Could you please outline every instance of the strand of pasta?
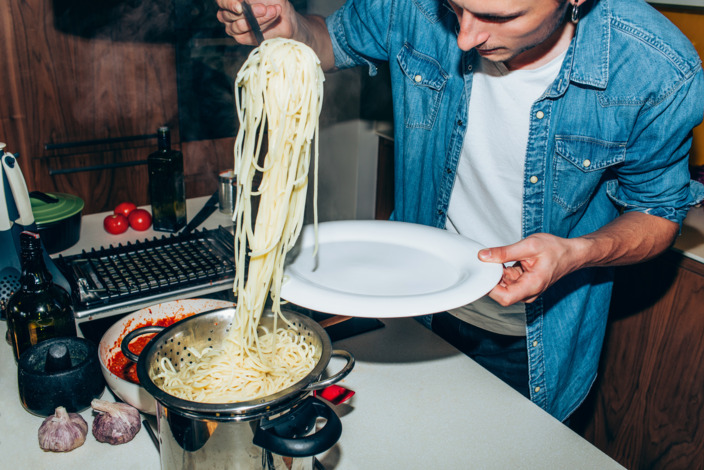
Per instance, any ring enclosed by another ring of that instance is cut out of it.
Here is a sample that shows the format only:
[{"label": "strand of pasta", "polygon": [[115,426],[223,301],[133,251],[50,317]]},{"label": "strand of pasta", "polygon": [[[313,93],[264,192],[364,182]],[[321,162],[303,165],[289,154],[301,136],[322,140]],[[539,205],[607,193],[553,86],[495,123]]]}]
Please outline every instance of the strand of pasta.
[{"label": "strand of pasta", "polygon": [[[324,77],[316,53],[303,44],[288,39],[272,39],[266,41],[251,53],[236,77],[236,107],[240,124],[234,148],[237,195],[233,220],[235,224],[235,278],[233,287],[237,300],[235,317],[222,348],[188,349],[196,360],[177,368],[166,358],[161,361],[159,374],[152,378],[161,388],[173,395],[193,401],[222,403],[245,401],[274,393],[300,380],[314,367],[316,352],[282,315],[280,294],[286,254],[293,247],[302,230],[312,143],[315,139],[314,162],[315,167],[314,196],[317,200],[318,118],[322,105]],[[275,318],[272,331],[263,331],[259,323],[269,293]],[[267,153],[261,164],[257,160],[266,139]],[[252,199],[257,197],[259,202],[255,221]],[[253,185],[257,175],[261,175],[261,181],[255,191]],[[285,324],[281,327],[276,324],[280,317]],[[313,218],[317,221],[317,208]]]}]

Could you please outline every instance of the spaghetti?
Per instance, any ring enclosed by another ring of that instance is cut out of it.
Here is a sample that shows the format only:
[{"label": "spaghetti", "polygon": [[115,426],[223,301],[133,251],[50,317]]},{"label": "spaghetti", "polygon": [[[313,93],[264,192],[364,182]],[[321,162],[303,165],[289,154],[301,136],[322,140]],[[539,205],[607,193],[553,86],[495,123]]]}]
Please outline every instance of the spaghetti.
[{"label": "spaghetti", "polygon": [[[177,397],[200,402],[225,403],[245,401],[275,393],[299,381],[315,366],[316,351],[303,339],[281,313],[280,293],[286,255],[295,243],[302,229],[312,144],[315,140],[314,160],[317,169],[318,118],[322,105],[324,77],[317,57],[311,48],[292,40],[278,38],[265,41],[251,53],[236,77],[236,105],[240,125],[234,148],[237,195],[233,220],[235,224],[235,259],[236,267],[234,290],[237,300],[235,318],[222,348],[208,348],[202,351],[189,350],[197,359],[177,369],[167,358],[162,359],[159,374],[152,379],[163,390]],[[265,331],[259,323],[269,292],[275,319],[272,331]],[[258,158],[262,150],[266,141],[266,154],[261,163]],[[255,197],[259,199],[255,218],[252,201]],[[317,200],[317,171],[313,195]],[[254,191],[254,182],[259,176],[262,180]]]}]

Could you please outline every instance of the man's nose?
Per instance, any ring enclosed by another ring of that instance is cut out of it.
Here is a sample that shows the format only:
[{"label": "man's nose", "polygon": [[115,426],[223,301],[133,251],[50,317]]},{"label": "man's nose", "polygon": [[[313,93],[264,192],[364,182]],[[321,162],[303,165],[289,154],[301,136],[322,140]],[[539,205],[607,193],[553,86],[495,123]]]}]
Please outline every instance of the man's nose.
[{"label": "man's nose", "polygon": [[457,42],[461,50],[468,51],[475,47],[479,46],[487,41],[489,37],[489,33],[485,31],[481,22],[477,20],[474,16],[467,12],[463,11],[459,22],[460,26]]}]

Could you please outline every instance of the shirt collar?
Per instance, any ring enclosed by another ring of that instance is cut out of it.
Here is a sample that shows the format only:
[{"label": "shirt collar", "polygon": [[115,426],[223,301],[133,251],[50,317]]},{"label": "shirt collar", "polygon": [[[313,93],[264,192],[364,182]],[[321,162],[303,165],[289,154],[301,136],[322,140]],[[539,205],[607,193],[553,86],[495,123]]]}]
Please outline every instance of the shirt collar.
[{"label": "shirt collar", "polygon": [[577,26],[576,32],[567,55],[571,60],[571,66],[568,71],[570,81],[602,89],[606,88],[609,75],[609,59],[611,10],[609,4],[610,0],[593,0],[582,6],[583,14]]},{"label": "shirt collar", "polygon": [[418,9],[431,23],[437,23],[449,14],[455,15],[453,11],[447,2],[447,0],[440,1],[436,0],[412,0]]}]

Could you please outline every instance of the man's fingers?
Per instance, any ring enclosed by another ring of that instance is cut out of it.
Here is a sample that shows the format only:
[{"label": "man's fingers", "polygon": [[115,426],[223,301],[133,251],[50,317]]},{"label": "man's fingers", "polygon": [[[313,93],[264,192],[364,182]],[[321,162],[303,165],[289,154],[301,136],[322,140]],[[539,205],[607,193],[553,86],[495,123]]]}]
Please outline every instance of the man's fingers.
[{"label": "man's fingers", "polygon": [[509,267],[505,267],[503,271],[502,277],[505,282],[512,282],[518,280],[523,273],[523,270],[519,262],[514,265]]},{"label": "man's fingers", "polygon": [[544,241],[535,237],[531,236],[513,244],[504,246],[486,248],[479,251],[478,256],[481,261],[499,263],[511,263],[526,260],[534,257],[543,251]]},{"label": "man's fingers", "polygon": [[530,303],[536,300],[537,298],[546,288],[545,283],[541,281],[540,277],[529,272],[524,272],[518,264],[512,267],[504,269],[504,273],[500,282],[489,294],[490,297],[502,306],[508,306],[520,302]]},{"label": "man's fingers", "polygon": [[519,250],[513,248],[517,245],[512,245],[487,248],[479,251],[478,256],[480,260],[485,262],[502,263],[512,262],[518,260],[525,259],[517,255]]}]

